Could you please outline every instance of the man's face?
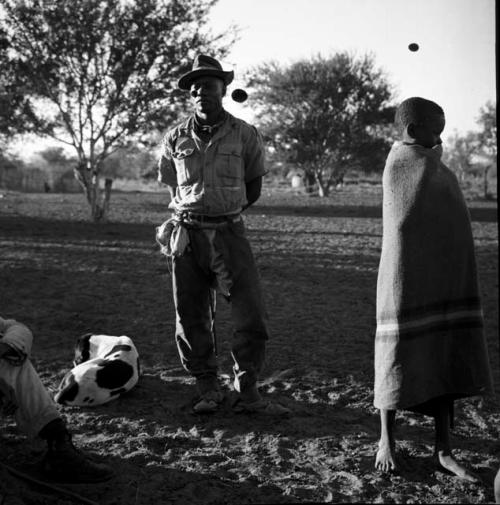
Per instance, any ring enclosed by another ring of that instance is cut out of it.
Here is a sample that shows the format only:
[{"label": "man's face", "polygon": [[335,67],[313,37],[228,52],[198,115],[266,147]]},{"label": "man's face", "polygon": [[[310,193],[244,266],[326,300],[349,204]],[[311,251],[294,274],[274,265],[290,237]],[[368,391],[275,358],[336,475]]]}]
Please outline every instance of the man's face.
[{"label": "man's face", "polygon": [[216,112],[222,108],[222,99],[224,95],[225,89],[223,81],[215,77],[205,76],[197,79],[191,84],[190,93],[194,103],[196,113],[205,114]]}]

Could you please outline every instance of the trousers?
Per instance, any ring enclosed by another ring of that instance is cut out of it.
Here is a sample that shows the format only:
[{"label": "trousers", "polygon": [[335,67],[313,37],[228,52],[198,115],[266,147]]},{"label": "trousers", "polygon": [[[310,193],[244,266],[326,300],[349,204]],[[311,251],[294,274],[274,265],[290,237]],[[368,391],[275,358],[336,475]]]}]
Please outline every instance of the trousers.
[{"label": "trousers", "polygon": [[[263,301],[257,268],[245,231],[244,222],[242,220],[217,227],[211,241],[203,229],[189,228],[189,246],[183,255],[172,257],[172,277],[173,293],[176,312],[176,341],[182,365],[190,374],[199,380],[217,376],[217,365],[216,352],[212,329],[211,296],[210,292],[217,284],[217,278],[230,277],[224,285],[229,286],[227,296],[230,302],[233,333],[231,352],[234,364],[233,368],[235,389],[240,392],[256,387],[258,376],[264,361],[266,341],[269,337],[267,315]],[[214,270],[213,254],[222,259],[225,271],[224,275]]]},{"label": "trousers", "polygon": [[55,404],[40,379],[30,360],[26,359],[21,366],[15,366],[0,358],[0,394],[8,394],[11,400],[15,402],[18,407],[15,412],[15,417],[18,428],[24,434],[31,438],[37,437],[41,429],[51,421],[60,418],[60,415]]}]

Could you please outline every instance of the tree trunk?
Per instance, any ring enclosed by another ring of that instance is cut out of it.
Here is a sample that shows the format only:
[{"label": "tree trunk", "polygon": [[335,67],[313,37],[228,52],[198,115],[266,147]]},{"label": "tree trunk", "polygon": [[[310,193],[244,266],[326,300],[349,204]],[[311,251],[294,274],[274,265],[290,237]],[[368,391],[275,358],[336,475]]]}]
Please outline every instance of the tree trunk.
[{"label": "tree trunk", "polygon": [[97,170],[90,171],[84,163],[80,163],[74,170],[75,177],[82,187],[83,191],[90,206],[90,212],[92,220],[96,223],[100,222],[106,218],[110,205],[111,191],[113,180],[106,177],[102,199],[100,199],[99,176]]},{"label": "tree trunk", "polygon": [[328,182],[324,183],[323,179],[320,173],[316,173],[316,181],[318,185],[318,196],[321,197],[325,197],[329,196],[329,194],[330,186]]},{"label": "tree trunk", "polygon": [[91,178],[91,203],[90,201],[91,209],[91,216],[94,222],[99,222],[102,218],[102,210],[99,204],[99,197],[100,193],[99,182],[99,178],[97,172],[94,171]]},{"label": "tree trunk", "polygon": [[315,183],[315,179],[314,175],[307,171],[304,171],[303,178],[305,190],[308,194],[312,193],[314,184]]},{"label": "tree trunk", "polygon": [[321,197],[328,197],[330,192],[329,187],[325,185],[321,184],[318,188],[318,196]]},{"label": "tree trunk", "polygon": [[111,191],[113,180],[109,178],[105,178],[105,182],[103,200],[102,206],[103,212],[103,218],[107,218],[107,215],[109,210],[111,194]]},{"label": "tree trunk", "polygon": [[86,175],[84,166],[83,169],[81,164],[80,164],[73,170],[75,178],[78,182],[82,188],[83,191],[88,202],[90,205],[91,199],[91,195],[90,188],[85,176]]},{"label": "tree trunk", "polygon": [[488,174],[489,170],[491,167],[491,165],[487,165],[484,169],[483,174],[484,180],[483,178],[484,197],[486,200],[489,199],[488,184]]}]

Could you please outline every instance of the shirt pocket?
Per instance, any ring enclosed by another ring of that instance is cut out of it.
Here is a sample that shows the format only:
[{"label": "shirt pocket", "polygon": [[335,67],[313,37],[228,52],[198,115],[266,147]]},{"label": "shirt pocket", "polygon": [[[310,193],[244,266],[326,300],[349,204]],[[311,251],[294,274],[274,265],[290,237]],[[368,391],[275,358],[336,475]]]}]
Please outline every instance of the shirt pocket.
[{"label": "shirt pocket", "polygon": [[243,177],[243,160],[241,154],[241,147],[237,144],[223,144],[218,147],[216,162],[216,173],[218,181],[222,187],[230,188],[241,188]]},{"label": "shirt pocket", "polygon": [[192,184],[199,180],[200,174],[200,162],[198,152],[194,149],[186,149],[173,152],[173,158],[175,165],[177,176],[177,182],[179,186],[183,186]]}]

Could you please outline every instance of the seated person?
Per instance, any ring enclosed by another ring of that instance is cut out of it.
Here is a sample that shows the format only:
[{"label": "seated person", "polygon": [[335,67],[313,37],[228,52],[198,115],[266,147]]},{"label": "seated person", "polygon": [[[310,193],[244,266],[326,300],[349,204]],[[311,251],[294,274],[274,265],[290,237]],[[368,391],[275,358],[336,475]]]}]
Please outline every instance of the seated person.
[{"label": "seated person", "polygon": [[40,379],[29,358],[31,351],[33,337],[31,331],[24,325],[12,319],[4,319],[0,317],[0,413],[14,415],[20,431],[32,439],[38,435],[47,442],[48,449],[43,461],[43,470],[50,479],[65,482],[98,482],[107,480],[113,476],[113,471],[105,465],[93,461],[74,446],[70,434],[53,401]]}]

